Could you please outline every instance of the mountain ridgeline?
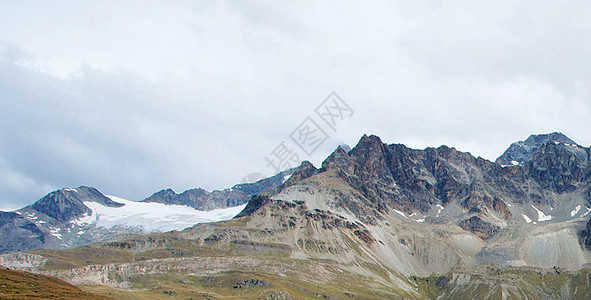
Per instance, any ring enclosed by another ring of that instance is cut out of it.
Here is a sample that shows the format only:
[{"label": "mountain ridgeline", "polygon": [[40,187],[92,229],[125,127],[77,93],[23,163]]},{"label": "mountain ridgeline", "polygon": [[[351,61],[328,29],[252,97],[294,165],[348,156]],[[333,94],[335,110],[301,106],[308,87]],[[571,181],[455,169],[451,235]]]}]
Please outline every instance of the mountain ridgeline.
[{"label": "mountain ridgeline", "polygon": [[[532,136],[526,141],[547,141],[546,143],[530,144],[528,159],[520,161],[520,165],[501,165],[446,146],[421,150],[411,149],[401,144],[386,145],[376,136],[363,136],[356,147],[347,153],[340,146],[324,161],[320,169],[311,171],[312,165],[305,162],[295,174],[306,172],[305,178],[327,176],[345,183],[350,193],[344,193],[327,203],[333,207],[346,210],[364,223],[373,224],[389,211],[394,210],[416,216],[416,220],[433,217],[433,213],[445,209],[445,213],[429,220],[436,223],[454,219],[462,227],[476,233],[482,237],[489,237],[500,229],[496,224],[514,218],[520,219],[523,212],[552,209],[566,205],[565,210],[553,215],[554,220],[568,220],[572,209],[578,206],[591,207],[591,185],[590,150],[576,144],[562,134],[555,133],[550,135]],[[525,207],[520,210],[509,209],[513,202]],[[579,197],[575,200],[566,196],[574,193]],[[246,211],[254,211],[253,204],[249,204]]]},{"label": "mountain ridgeline", "polygon": [[[591,148],[581,146],[560,133],[529,136],[525,141],[515,143],[495,162],[446,146],[417,150],[398,144],[385,144],[375,135],[364,135],[353,149],[338,148],[326,158],[319,168],[305,161],[297,168],[268,179],[259,185],[239,186],[213,193],[195,189],[178,194],[170,190],[163,190],[146,199],[142,203],[163,203],[200,208],[245,203],[245,208],[230,221],[197,224],[182,231],[115,237],[111,240],[59,251],[40,250],[30,253],[0,255],[0,264],[55,276],[74,284],[101,285],[117,288],[135,286],[139,293],[162,296],[163,291],[153,287],[153,280],[158,280],[158,286],[174,287],[164,293],[193,298],[195,291],[188,291],[186,281],[201,291],[203,297],[290,299],[326,298],[405,299],[589,299],[591,295],[591,192]],[[53,215],[85,216],[86,210],[63,204]],[[29,223],[36,221],[29,217],[13,224],[24,234],[34,234]],[[2,224],[15,216],[4,213],[0,218],[0,230],[17,230]]]},{"label": "mountain ridgeline", "polygon": [[[321,220],[323,229],[337,227],[354,228],[353,234],[375,252],[383,263],[404,274],[425,274],[451,269],[457,266],[490,263],[514,266],[562,267],[575,270],[591,262],[589,251],[590,237],[585,222],[591,209],[591,150],[578,145],[559,133],[529,137],[528,141],[546,141],[542,143],[528,143],[528,158],[516,164],[501,165],[446,146],[421,150],[412,149],[400,144],[384,144],[377,136],[365,135],[349,153],[338,147],[317,169],[309,163],[303,163],[290,179],[275,193],[255,197],[239,216],[272,228],[298,227],[298,220],[309,218]],[[429,242],[417,238],[417,232],[422,232],[419,236],[432,236],[435,227],[440,232]],[[335,244],[325,246],[334,249],[347,249],[346,245],[334,238]],[[383,253],[397,253],[397,260],[384,259]],[[428,255],[445,256],[449,261],[435,261]],[[311,256],[300,247],[294,247],[304,252],[297,255]],[[269,219],[276,219],[273,227],[268,226]],[[311,237],[328,233],[310,232]],[[452,233],[458,229],[471,234]],[[459,241],[464,240],[461,246],[451,246]],[[409,250],[408,239],[415,241]],[[421,256],[415,252],[423,247]]]},{"label": "mountain ridgeline", "polygon": [[229,207],[241,205],[247,203],[253,195],[256,195],[268,190],[273,189],[279,186],[294,172],[295,168],[283,171],[271,177],[262,179],[252,183],[242,183],[235,185],[231,188],[209,192],[201,188],[190,189],[178,194],[171,189],[165,189],[155,193],[149,197],[143,200],[143,202],[151,202],[184,205],[192,207],[199,210],[209,210],[217,208]]}]

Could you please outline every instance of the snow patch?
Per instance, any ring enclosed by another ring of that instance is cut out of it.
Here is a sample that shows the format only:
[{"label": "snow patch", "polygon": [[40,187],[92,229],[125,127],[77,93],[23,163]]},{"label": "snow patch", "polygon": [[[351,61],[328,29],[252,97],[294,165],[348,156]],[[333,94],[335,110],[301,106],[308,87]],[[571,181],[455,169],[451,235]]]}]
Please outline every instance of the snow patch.
[{"label": "snow patch", "polygon": [[536,206],[530,205],[537,211],[538,215],[538,220],[536,221],[541,222],[550,220],[554,217],[551,215],[546,215],[541,211],[535,207]]},{"label": "snow patch", "polygon": [[439,217],[440,214],[444,208],[442,205],[438,204],[435,205],[438,207],[438,212],[436,213],[436,217]]},{"label": "snow patch", "polygon": [[245,208],[246,204],[238,206],[208,211],[200,211],[188,206],[180,205],[168,205],[160,203],[148,203],[132,201],[113,196],[105,195],[112,200],[124,204],[122,207],[107,207],[95,202],[84,202],[84,204],[92,210],[96,220],[94,223],[99,227],[111,228],[117,226],[138,227],[150,232],[162,232],[174,230],[182,230],[199,223],[216,222],[230,219],[237,215]]},{"label": "snow patch", "polygon": [[395,212],[406,218],[406,215],[401,211],[394,209],[393,209]]},{"label": "snow patch", "polygon": [[289,175],[284,175],[283,178],[282,183],[285,183],[291,176],[291,174],[287,174]]},{"label": "snow patch", "polygon": [[413,220],[419,223],[421,223],[425,222],[425,218],[423,218],[419,219]]},{"label": "snow patch", "polygon": [[[75,220],[70,221],[70,223],[77,224],[75,225],[82,226],[91,224],[96,221],[97,217],[98,216],[94,213],[92,213],[89,215],[88,213],[84,213],[81,217]],[[88,206],[86,203],[85,204]]]},{"label": "snow patch", "polygon": [[591,208],[587,207],[586,210],[587,208],[587,212],[586,212],[580,217],[585,217],[587,215],[591,212]]},{"label": "snow patch", "polygon": [[71,188],[64,188],[63,191],[74,192],[78,193],[77,189]]},{"label": "snow patch", "polygon": [[511,164],[514,166],[520,165],[519,164],[519,162],[514,160],[510,162],[512,163]]},{"label": "snow patch", "polygon": [[527,223],[531,223],[532,221],[527,215],[523,214],[521,214]]},{"label": "snow patch", "polygon": [[571,212],[570,215],[571,213],[571,217],[573,217],[578,213],[581,208],[581,205],[577,205]]},{"label": "snow patch", "polygon": [[50,227],[50,234],[55,237],[61,240],[62,240],[62,236],[59,232],[62,230],[59,228]]},{"label": "snow patch", "polygon": [[38,219],[38,216],[35,215],[35,213],[29,213],[25,212],[25,218],[29,219],[30,220],[34,220]]}]

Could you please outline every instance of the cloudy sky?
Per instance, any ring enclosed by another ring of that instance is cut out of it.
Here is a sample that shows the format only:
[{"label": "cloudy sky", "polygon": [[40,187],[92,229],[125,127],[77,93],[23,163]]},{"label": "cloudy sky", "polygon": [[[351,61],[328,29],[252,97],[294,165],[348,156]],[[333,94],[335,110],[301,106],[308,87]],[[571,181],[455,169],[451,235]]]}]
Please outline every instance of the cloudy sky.
[{"label": "cloudy sky", "polygon": [[[108,194],[139,201],[162,188],[170,187],[178,192],[195,187],[218,189],[233,185],[250,173],[274,174],[266,160],[280,144],[318,165],[339,143],[355,145],[364,132],[376,134],[386,143],[403,143],[416,149],[445,144],[494,161],[511,142],[525,139],[531,133],[562,131],[583,145],[591,145],[591,3],[582,1],[528,2],[497,1],[488,5],[471,1],[442,2],[396,1],[347,2],[307,1],[286,4],[278,1],[107,1],[0,1],[0,210],[14,209],[30,204],[55,188],[91,185]],[[325,131],[327,139],[308,157],[289,137],[308,117]],[[314,111],[333,90],[351,108],[331,131]]]}]

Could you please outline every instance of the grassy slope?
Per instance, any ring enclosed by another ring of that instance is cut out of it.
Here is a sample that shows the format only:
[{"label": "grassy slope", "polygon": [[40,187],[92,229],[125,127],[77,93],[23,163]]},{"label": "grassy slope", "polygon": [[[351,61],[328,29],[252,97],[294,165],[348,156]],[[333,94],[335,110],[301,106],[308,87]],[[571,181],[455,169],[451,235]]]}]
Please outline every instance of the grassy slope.
[{"label": "grassy slope", "polygon": [[[84,287],[85,290],[106,295],[110,295],[122,299],[159,299],[173,296],[183,299],[270,299],[274,296],[278,299],[344,299],[353,297],[364,299],[394,299],[409,298],[409,295],[385,286],[378,286],[372,282],[365,282],[361,279],[346,275],[336,281],[325,283],[310,282],[288,276],[282,277],[258,271],[228,271],[209,276],[197,276],[173,274],[164,274],[134,282],[131,290],[114,289],[101,286]],[[240,288],[236,288],[240,283],[256,280],[264,282],[264,286],[244,286]]]},{"label": "grassy slope", "polygon": [[108,297],[89,293],[80,289],[61,280],[52,277],[24,272],[4,269],[0,269],[0,298],[3,299],[89,299],[113,299]]}]

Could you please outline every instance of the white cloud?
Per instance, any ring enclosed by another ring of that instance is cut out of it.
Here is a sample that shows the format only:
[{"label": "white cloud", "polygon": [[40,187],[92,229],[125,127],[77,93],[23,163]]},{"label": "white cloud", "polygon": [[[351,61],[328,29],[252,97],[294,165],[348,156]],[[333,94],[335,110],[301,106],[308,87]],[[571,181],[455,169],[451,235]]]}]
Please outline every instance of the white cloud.
[{"label": "white cloud", "polygon": [[[0,2],[0,137],[0,157],[36,191],[38,198],[55,186],[92,185],[107,193],[137,200],[169,185],[178,191],[192,187],[221,188],[232,185],[250,172],[272,173],[264,159],[331,91],[335,91],[356,111],[353,117],[340,124],[339,131],[309,159],[318,164],[341,141],[354,145],[363,133],[375,133],[386,142],[401,142],[413,147],[448,145],[494,160],[510,143],[534,133],[562,130],[580,143],[591,144],[589,95],[591,50],[587,4],[501,2],[490,5],[469,2],[437,5],[430,2],[393,3],[389,1],[347,5],[335,2],[302,2],[286,4],[267,1],[248,3],[230,1],[194,3],[190,1],[166,2],[72,2],[56,3]],[[35,198],[15,188],[6,188],[1,202],[30,204]]]}]

